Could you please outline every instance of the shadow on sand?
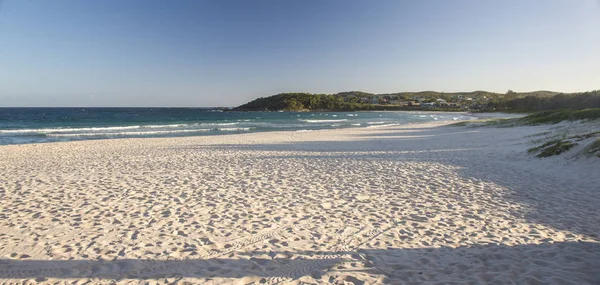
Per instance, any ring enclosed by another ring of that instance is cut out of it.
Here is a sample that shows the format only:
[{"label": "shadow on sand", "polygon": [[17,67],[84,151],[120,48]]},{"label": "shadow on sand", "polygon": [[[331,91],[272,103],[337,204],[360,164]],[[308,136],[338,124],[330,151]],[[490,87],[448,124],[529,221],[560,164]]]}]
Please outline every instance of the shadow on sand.
[{"label": "shadow on sand", "polygon": [[[580,284],[598,284],[600,280],[600,255],[600,243],[566,242],[562,243],[513,246],[497,245],[476,245],[468,247],[450,248],[390,249],[366,249],[353,252],[257,252],[239,253],[239,259],[227,259],[217,258],[203,260],[199,259],[179,260],[134,260],[128,259],[108,261],[82,260],[51,261],[35,260],[0,260],[0,279],[15,278],[19,279],[38,278],[94,278],[118,280],[123,279],[176,278],[242,278],[246,276],[254,276],[268,278],[289,278],[294,279],[304,276],[331,282],[340,277],[351,274],[355,284],[361,284],[361,276],[384,276],[384,281],[393,282],[440,282],[445,284],[454,283],[459,284],[489,282],[514,283],[541,283],[556,282],[560,284],[570,284],[574,279]],[[282,254],[290,257],[284,258],[274,257]]]},{"label": "shadow on sand", "polygon": [[[263,156],[262,159],[315,159],[315,164],[320,159],[340,159],[439,163],[457,168],[460,175],[464,178],[489,182],[509,189],[510,193],[502,198],[524,206],[527,211],[513,213],[518,217],[526,220],[531,223],[547,225],[554,228],[586,235],[593,239],[600,241],[600,216],[598,208],[600,204],[600,191],[589,188],[589,178],[598,181],[596,185],[600,185],[600,174],[595,177],[569,176],[555,177],[543,168],[535,167],[544,164],[519,163],[517,160],[527,156],[527,138],[523,138],[521,127],[501,129],[506,137],[490,141],[490,137],[497,134],[495,128],[473,128],[443,126],[418,129],[391,128],[389,132],[358,135],[355,140],[343,141],[316,141],[270,144],[191,146],[186,148],[204,149],[208,148],[249,150],[267,152],[273,152],[273,156]],[[503,156],[499,148],[511,147],[518,144],[520,151],[509,157]],[[468,142],[463,145],[446,142],[453,137],[460,137],[459,141]],[[553,217],[562,216],[561,222]],[[295,152],[288,156],[284,152]],[[454,149],[449,149],[447,145],[452,145]]]},{"label": "shadow on sand", "polygon": [[[84,260],[53,261],[0,259],[0,278],[73,278],[142,279],[167,277],[226,278],[241,278],[245,276],[256,276],[264,278],[297,278],[308,275],[316,279],[347,274],[382,275],[391,283],[409,283],[478,284],[482,283],[543,284],[554,282],[560,284],[600,284],[600,245],[595,242],[562,242],[512,246],[493,244],[466,246],[455,248],[428,248],[408,249],[398,248],[376,249],[362,249],[352,252],[237,252],[238,259],[226,258],[175,260],[120,260],[106,261]],[[433,128],[424,130],[359,137],[353,141],[322,141],[279,144],[195,146],[185,147],[192,150],[209,148],[251,150],[267,152],[261,159],[285,158],[312,159],[344,159],[431,162],[456,166],[460,175],[466,178],[487,181],[506,187],[512,193],[502,198],[523,205],[527,212],[514,213],[530,223],[537,223],[590,236],[597,240],[600,224],[598,210],[600,191],[570,190],[585,188],[576,180],[559,179],[544,173],[543,169],[530,169],[524,164],[512,163],[510,158],[500,157],[495,150],[509,144],[520,143],[514,135],[490,144],[479,143],[479,139],[489,142],[488,136],[494,134],[484,128],[471,132],[458,131],[454,128]],[[470,143],[456,149],[448,149],[445,140],[454,136],[467,136]],[[558,215],[566,218],[563,223],[551,218]],[[358,284],[362,283],[359,278],[350,282]],[[512,177],[509,181],[502,179],[508,175]],[[286,157],[286,151],[296,152]],[[288,257],[277,258],[278,253]],[[515,130],[502,129],[509,133]],[[503,173],[497,174],[499,168]]]}]

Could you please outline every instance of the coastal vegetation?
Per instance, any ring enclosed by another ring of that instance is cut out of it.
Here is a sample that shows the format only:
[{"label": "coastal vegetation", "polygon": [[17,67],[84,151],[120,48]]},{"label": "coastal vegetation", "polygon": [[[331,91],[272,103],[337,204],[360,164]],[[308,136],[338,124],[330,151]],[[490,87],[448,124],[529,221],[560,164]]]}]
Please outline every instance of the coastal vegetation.
[{"label": "coastal vegetation", "polygon": [[578,110],[593,108],[600,108],[600,90],[580,93],[562,93],[547,91],[524,92],[520,93],[510,90],[504,94],[484,91],[446,93],[430,91],[416,92],[404,92],[384,94],[376,94],[359,91],[351,91],[334,94],[284,93],[256,99],[233,109],[240,111],[347,111],[370,110],[432,110],[455,111],[486,111],[521,112],[566,109]]},{"label": "coastal vegetation", "polygon": [[[456,93],[443,93],[430,91],[420,92],[410,92],[387,94],[375,94],[357,91],[343,92],[331,95],[325,94],[295,93],[284,93],[268,97],[259,98],[234,109],[241,111],[347,111],[370,110],[425,110],[470,111],[536,112],[523,117],[506,119],[489,119],[474,121],[459,122],[453,125],[470,126],[484,126],[507,127],[530,125],[555,124],[566,121],[576,121],[583,122],[596,121],[600,119],[600,90],[588,92],[567,94],[548,91],[541,91],[526,93],[517,93],[510,90],[505,94],[500,94],[483,91]],[[600,139],[593,139],[600,136],[600,131],[583,131],[575,128],[560,135],[551,135],[539,141],[538,146],[532,147],[528,151],[542,158],[561,154],[581,144],[585,147],[582,152],[589,155],[600,157]]]},{"label": "coastal vegetation", "polygon": [[545,110],[568,109],[580,110],[590,108],[600,108],[600,90],[587,92],[567,94],[563,93],[546,96],[524,96],[511,98],[507,97],[502,100],[498,100],[490,102],[487,107],[489,109],[494,109],[497,111],[507,110],[516,111],[530,111],[534,110],[538,111]]},{"label": "coastal vegetation", "polygon": [[528,149],[528,153],[538,153],[536,156],[540,158],[548,157],[550,156],[557,155],[566,151],[577,145],[577,143],[570,141],[566,140],[562,140],[553,140],[545,143],[539,146]]},{"label": "coastal vegetation", "polygon": [[[542,158],[561,154],[580,144],[581,142],[590,138],[594,138],[600,136],[600,130],[595,132],[587,133],[579,135],[573,135],[568,137],[564,137],[560,139],[554,139],[544,143],[542,145],[538,146],[528,149],[528,153],[537,153],[536,157]],[[585,147],[583,152],[589,155],[594,155],[600,157],[600,137]]]},{"label": "coastal vegetation", "polygon": [[330,110],[334,111],[349,110],[371,110],[375,109],[373,105],[353,102],[346,102],[342,96],[321,94],[297,93],[284,93],[272,96],[259,98],[236,108],[233,110],[254,111],[299,111],[322,110]]},{"label": "coastal vegetation", "polygon": [[585,148],[584,152],[589,155],[594,155],[600,158],[600,138],[598,138]]},{"label": "coastal vegetation", "polygon": [[534,154],[539,158],[543,158],[558,155],[568,151],[577,146],[582,144],[583,148],[580,153],[589,156],[593,156],[600,157],[600,132],[598,126],[600,122],[600,108],[593,109],[573,110],[559,110],[545,111],[532,114],[519,118],[466,121],[452,124],[456,126],[481,126],[510,127],[532,125],[557,124],[563,122],[574,122],[559,127],[555,130],[541,133],[535,136],[542,136],[542,138],[531,142],[537,146],[528,149],[528,152]]},{"label": "coastal vegetation", "polygon": [[598,120],[600,119],[600,108],[591,108],[593,109],[573,110],[555,110],[538,112],[519,118],[502,118],[486,119],[458,122],[451,125],[455,126],[484,126],[507,127],[531,125],[556,124],[565,121],[579,121],[584,122]]},{"label": "coastal vegetation", "polygon": [[560,110],[546,111],[537,113],[517,119],[521,122],[526,125],[554,124],[564,121],[576,121],[583,120],[581,121],[595,120],[600,119],[600,108],[592,108],[594,109],[572,110]]},{"label": "coastal vegetation", "polygon": [[[600,157],[600,131],[584,132],[582,133],[575,128],[569,132],[575,132],[579,134],[564,135],[560,138],[547,141],[538,146],[529,149],[528,153],[536,153],[537,157],[542,158],[561,154],[580,144],[587,144],[581,153],[591,156]],[[521,124],[526,125],[555,124],[565,121],[579,121],[583,122],[596,121],[600,120],[600,107],[595,109],[573,110],[569,110],[547,111],[534,114],[518,119]],[[590,139],[595,139],[590,144]]]}]

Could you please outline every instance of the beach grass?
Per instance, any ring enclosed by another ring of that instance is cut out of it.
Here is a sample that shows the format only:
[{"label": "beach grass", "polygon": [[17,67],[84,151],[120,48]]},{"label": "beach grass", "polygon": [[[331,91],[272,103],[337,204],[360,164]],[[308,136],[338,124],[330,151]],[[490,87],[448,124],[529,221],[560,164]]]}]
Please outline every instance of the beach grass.
[{"label": "beach grass", "polygon": [[461,126],[474,127],[487,126],[506,127],[514,125],[514,119],[499,118],[496,118],[492,119],[479,119],[475,120],[463,121],[455,123],[450,124],[450,126]]},{"label": "beach grass", "polygon": [[591,121],[600,119],[600,108],[589,108],[591,109],[575,110],[555,110],[536,113],[520,118],[505,118],[483,119],[459,122],[450,125],[455,126],[486,127],[488,126],[501,127],[509,127],[529,125],[533,125],[556,124],[565,121]]},{"label": "beach grass", "polygon": [[597,139],[585,148],[584,153],[585,153],[592,156],[596,156],[600,158],[600,138]]},{"label": "beach grass", "polygon": [[494,127],[499,128],[523,126],[553,125],[563,122],[573,122],[590,123],[593,125],[585,124],[579,124],[575,125],[569,124],[550,131],[529,135],[533,139],[531,143],[537,146],[528,149],[529,153],[535,154],[537,158],[542,158],[559,155],[566,152],[579,145],[584,145],[583,154],[600,157],[600,139],[595,140],[591,144],[589,139],[600,136],[600,131],[595,131],[596,127],[592,127],[600,118],[600,108],[592,108],[594,109],[574,110],[556,110],[540,112],[519,118],[513,118],[505,119],[501,118],[485,119],[466,121],[450,124],[454,126],[479,127]]},{"label": "beach grass", "polygon": [[[600,135],[600,131],[582,134],[569,136],[563,135],[560,139],[553,138],[549,140],[538,146],[528,149],[528,153],[537,153],[537,158],[543,158],[561,154],[565,152],[578,145],[580,142],[590,138],[596,137]],[[597,139],[589,145],[584,149],[584,153],[595,155],[600,157],[600,139]],[[539,143],[544,140],[538,140],[535,142]]]},{"label": "beach grass", "polygon": [[595,109],[573,110],[560,110],[546,111],[530,115],[515,120],[524,125],[556,124],[565,121],[577,121],[582,120],[587,121],[600,119],[600,108],[593,108]]},{"label": "beach grass", "polygon": [[558,155],[572,148],[578,144],[567,140],[552,140],[541,145],[533,148],[528,149],[528,152],[531,153],[540,152],[536,155],[538,158],[542,158],[551,156]]},{"label": "beach grass", "polygon": [[[27,284],[36,280],[45,283],[150,283],[223,284],[294,283],[419,284],[424,282],[446,284],[450,279],[462,284],[480,280],[501,281],[523,280],[543,284],[563,284],[565,279],[581,285],[596,277],[598,219],[594,214],[600,201],[598,170],[577,161],[564,166],[559,159],[533,159],[520,155],[533,134],[557,130],[554,126],[512,128],[482,128],[474,132],[439,128],[441,122],[377,128],[354,128],[305,132],[270,132],[197,137],[139,138],[0,146],[1,189],[5,189],[0,222],[0,283]],[[546,140],[562,140],[556,148],[565,148],[566,142],[579,143],[570,153],[597,140],[597,124],[577,124],[577,133],[562,133]],[[577,268],[565,268],[565,261],[577,260]],[[600,150],[599,141],[590,150]]]}]

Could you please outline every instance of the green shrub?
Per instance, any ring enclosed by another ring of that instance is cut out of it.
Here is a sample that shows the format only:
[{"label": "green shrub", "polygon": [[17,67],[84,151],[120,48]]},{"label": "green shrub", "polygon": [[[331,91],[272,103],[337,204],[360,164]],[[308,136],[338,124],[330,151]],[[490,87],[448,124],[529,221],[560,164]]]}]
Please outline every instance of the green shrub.
[{"label": "green shrub", "polygon": [[597,139],[588,146],[587,146],[585,151],[586,153],[591,155],[595,155],[598,157],[600,157],[600,138],[598,139]]},{"label": "green shrub", "polygon": [[518,119],[523,123],[527,125],[554,124],[564,121],[589,120],[595,120],[600,119],[600,108],[594,108],[596,109],[573,110],[569,110],[547,111],[534,114]]},{"label": "green shrub", "polygon": [[572,142],[568,141],[564,141],[560,140],[562,141],[555,142],[546,146],[541,148],[542,150],[537,156],[538,158],[542,158],[557,155],[562,153],[568,150],[577,145],[577,143]]}]

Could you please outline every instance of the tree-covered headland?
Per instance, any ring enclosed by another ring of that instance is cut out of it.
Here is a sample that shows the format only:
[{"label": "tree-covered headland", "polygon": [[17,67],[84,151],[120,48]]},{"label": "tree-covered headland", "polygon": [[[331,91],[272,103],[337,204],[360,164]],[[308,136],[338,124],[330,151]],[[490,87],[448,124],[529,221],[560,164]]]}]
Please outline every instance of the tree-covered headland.
[{"label": "tree-covered headland", "polygon": [[246,111],[348,111],[371,110],[433,110],[456,111],[532,111],[544,110],[600,108],[600,90],[581,93],[561,93],[548,91],[523,92],[519,93],[510,90],[503,94],[484,91],[446,93],[433,91],[415,92],[404,92],[385,94],[376,94],[358,91],[352,91],[333,94],[285,93],[259,98],[235,108],[233,110]]}]

